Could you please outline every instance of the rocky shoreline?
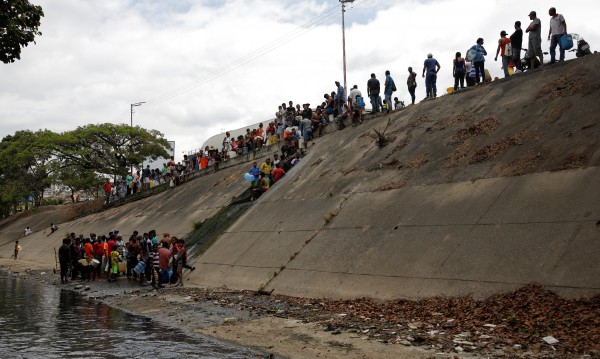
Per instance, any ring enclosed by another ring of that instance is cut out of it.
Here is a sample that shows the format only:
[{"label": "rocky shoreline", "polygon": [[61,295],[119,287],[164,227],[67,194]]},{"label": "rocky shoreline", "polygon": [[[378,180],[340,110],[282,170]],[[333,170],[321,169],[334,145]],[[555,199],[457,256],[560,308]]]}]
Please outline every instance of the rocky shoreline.
[{"label": "rocky shoreline", "polygon": [[[350,300],[313,299],[282,296],[264,292],[188,287],[165,288],[157,292],[121,277],[115,284],[103,280],[83,283],[78,281],[63,285],[88,297],[135,314],[145,316],[164,324],[176,327],[192,335],[198,333],[264,352],[266,357],[285,358],[388,358],[392,357],[413,358],[508,358],[600,358],[600,298],[563,299],[539,286],[530,285],[513,292],[494,296],[481,301],[470,298],[436,298],[417,301],[409,300],[378,302],[365,298]],[[44,270],[21,262],[17,264],[0,259],[0,267],[17,275],[49,285],[61,286],[53,270]]]}]

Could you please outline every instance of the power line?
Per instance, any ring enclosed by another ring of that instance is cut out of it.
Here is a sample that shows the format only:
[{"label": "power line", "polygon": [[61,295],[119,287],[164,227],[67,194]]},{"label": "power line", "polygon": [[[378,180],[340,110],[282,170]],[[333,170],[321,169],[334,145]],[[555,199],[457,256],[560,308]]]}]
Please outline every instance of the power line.
[{"label": "power line", "polygon": [[[340,4],[315,17],[284,35],[249,53],[239,58],[231,63],[216,70],[200,78],[180,87],[150,99],[146,103],[145,108],[160,104],[208,83],[217,78],[225,75],[230,72],[247,64],[271,52],[286,44],[291,40],[305,34],[319,26],[338,14]],[[364,0],[357,0],[350,8],[351,10],[364,2]],[[129,112],[125,112],[119,116],[118,120],[124,119],[128,116]]]},{"label": "power line", "polygon": [[205,84],[211,81],[251,62],[286,44],[291,40],[304,34],[312,30],[325,22],[337,14],[337,7],[333,7],[324,13],[316,17],[301,25],[292,31],[247,54],[233,62],[210,73],[197,80],[191,82],[178,88],[148,100],[145,107],[153,106],[171,99]]}]

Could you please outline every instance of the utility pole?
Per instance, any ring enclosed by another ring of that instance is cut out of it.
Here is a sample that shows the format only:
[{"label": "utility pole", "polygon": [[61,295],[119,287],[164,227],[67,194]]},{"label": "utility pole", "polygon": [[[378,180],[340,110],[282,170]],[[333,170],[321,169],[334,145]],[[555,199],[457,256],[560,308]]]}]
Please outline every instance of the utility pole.
[{"label": "utility pole", "polygon": [[346,68],[346,60],[345,39],[345,15],[344,17],[346,3],[351,3],[355,1],[353,0],[338,0],[341,4],[342,8],[342,19],[343,49],[343,70],[344,86],[344,90],[347,95],[347,87]]},{"label": "utility pole", "polygon": [[[133,119],[134,107],[140,106],[146,102],[141,101],[143,102],[139,102],[131,104],[130,121],[130,127],[133,127]],[[131,175],[133,172],[133,164],[131,164],[130,169]],[[131,140],[130,143],[131,145]]]},{"label": "utility pole", "polygon": [[133,127],[133,119],[134,107],[139,106],[140,106],[146,102],[139,102],[131,104],[130,121],[130,127]]}]

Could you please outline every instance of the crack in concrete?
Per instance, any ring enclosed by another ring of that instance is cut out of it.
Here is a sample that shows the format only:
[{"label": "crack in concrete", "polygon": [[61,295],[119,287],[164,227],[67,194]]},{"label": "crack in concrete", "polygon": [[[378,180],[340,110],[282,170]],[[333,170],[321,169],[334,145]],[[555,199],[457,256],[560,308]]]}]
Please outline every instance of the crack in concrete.
[{"label": "crack in concrete", "polygon": [[[397,227],[402,228],[433,228],[456,227],[470,227],[468,226],[477,227],[495,227],[501,225],[513,226],[528,225],[558,224],[589,223],[594,223],[599,222],[594,219],[588,220],[567,220],[545,221],[513,222],[505,222],[497,223],[493,222],[477,223],[460,223],[438,224],[398,224]],[[313,229],[306,229],[284,230],[275,228],[271,230],[253,230],[231,231],[226,231],[225,233],[233,234],[236,233],[271,233],[275,231],[289,233],[313,232]],[[351,229],[360,230],[364,230],[366,226],[344,226],[342,227],[334,227],[322,228],[325,230],[346,230]]]},{"label": "crack in concrete", "polygon": [[578,226],[575,229],[573,233],[569,238],[567,242],[563,242],[563,245],[561,246],[559,255],[557,259],[552,268],[551,272],[554,272],[558,266],[558,265],[561,261],[568,251],[569,248],[575,239],[582,229],[583,225],[586,221],[580,221]]},{"label": "crack in concrete", "polygon": [[471,225],[471,227],[467,233],[463,238],[463,241],[460,241],[453,249],[448,251],[448,253],[440,265],[436,269],[433,275],[437,275],[442,268],[444,267],[447,262],[454,254],[463,244],[465,238],[469,237],[482,219],[496,203],[499,199],[504,193],[510,185],[512,181],[508,181],[506,185],[500,192],[496,197],[482,213],[475,223]]},{"label": "crack in concrete", "polygon": [[[374,274],[334,271],[329,271],[312,269],[292,268],[285,268],[291,271],[308,272],[330,274],[339,274],[355,276],[379,278],[390,278],[413,279],[433,281],[442,281],[478,283],[495,284],[517,285],[521,286],[529,284],[531,282],[515,282],[503,281],[481,280],[462,278],[436,277],[393,275]],[[212,265],[246,268],[267,269],[274,269],[277,267],[264,266],[238,265],[222,263],[206,262],[201,262],[201,264]],[[544,285],[545,287],[579,289],[585,289],[600,290],[600,287],[579,286],[557,285]],[[263,287],[266,288],[267,284]]]},{"label": "crack in concrete", "polygon": [[274,272],[274,274],[265,284],[261,286],[260,290],[264,290],[282,271],[286,269],[289,264],[294,260],[301,251],[309,245],[312,241],[322,230],[326,229],[325,227],[334,219],[341,210],[343,206],[343,204],[347,201],[348,197],[342,196],[341,198],[342,200],[338,206],[336,213],[329,219],[326,218],[325,222],[320,228],[316,229],[312,235],[306,240],[300,249],[290,256],[289,260],[284,264],[280,268]]}]

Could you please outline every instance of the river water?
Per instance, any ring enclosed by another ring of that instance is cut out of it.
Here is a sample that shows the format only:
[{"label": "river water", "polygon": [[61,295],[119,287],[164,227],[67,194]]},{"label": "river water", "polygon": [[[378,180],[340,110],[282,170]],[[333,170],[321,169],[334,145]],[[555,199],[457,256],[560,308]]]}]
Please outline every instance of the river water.
[{"label": "river water", "polygon": [[95,301],[87,299],[77,293],[47,285],[43,285],[0,271],[0,358],[151,358],[255,358],[260,355],[253,350],[237,347],[207,338],[186,335],[182,332],[161,325],[147,318],[130,314]]}]

